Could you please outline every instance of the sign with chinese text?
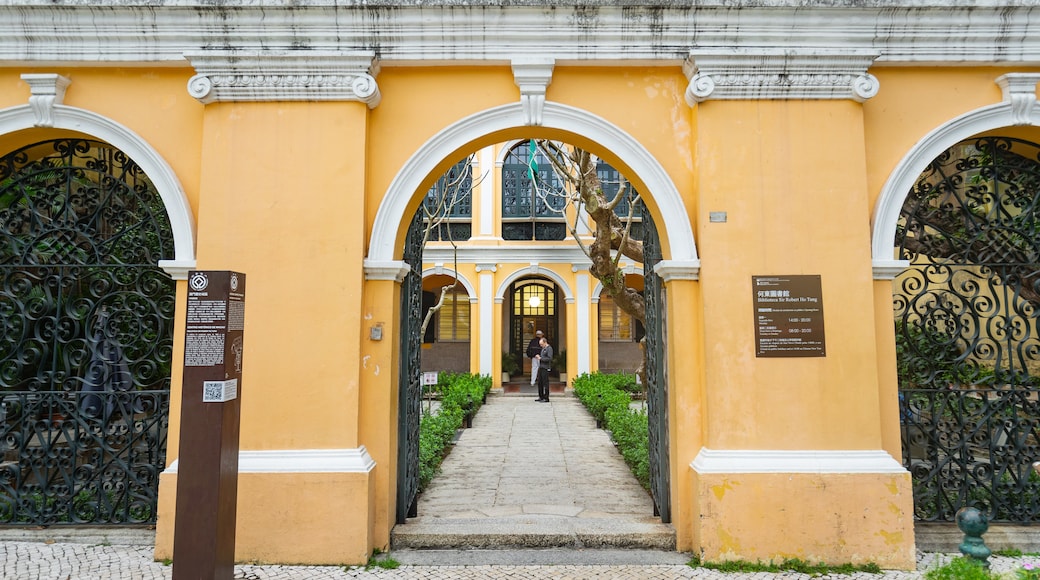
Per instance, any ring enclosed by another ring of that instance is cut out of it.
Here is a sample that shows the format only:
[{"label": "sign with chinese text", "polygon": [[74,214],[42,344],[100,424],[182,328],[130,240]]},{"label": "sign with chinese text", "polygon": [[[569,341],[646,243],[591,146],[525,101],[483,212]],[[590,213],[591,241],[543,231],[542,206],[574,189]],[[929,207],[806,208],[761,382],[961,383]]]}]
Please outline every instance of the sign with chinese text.
[{"label": "sign with chinese text", "polygon": [[821,278],[819,275],[792,275],[788,276],[752,276],[755,325],[756,357],[821,357],[826,356]]}]

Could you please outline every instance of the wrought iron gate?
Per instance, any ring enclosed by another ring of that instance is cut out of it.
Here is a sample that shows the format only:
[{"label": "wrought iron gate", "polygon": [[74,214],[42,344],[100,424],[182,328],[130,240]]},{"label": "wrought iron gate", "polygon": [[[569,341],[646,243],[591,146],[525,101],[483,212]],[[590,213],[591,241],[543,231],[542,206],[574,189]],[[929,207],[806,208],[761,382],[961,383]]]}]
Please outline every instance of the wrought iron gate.
[{"label": "wrought iron gate", "polygon": [[665,368],[665,314],[663,286],[653,267],[662,259],[658,232],[649,212],[643,211],[644,289],[646,321],[645,330],[647,397],[649,432],[650,483],[656,514],[666,523],[671,522],[669,452],[668,435],[669,431],[667,405],[668,397],[667,378]]},{"label": "wrought iron gate", "polygon": [[424,222],[421,207],[410,224],[406,238],[403,259],[411,268],[402,283],[400,341],[401,353],[399,375],[399,413],[397,523],[405,523],[407,517],[415,517],[417,513],[417,493],[419,481],[419,431],[421,415],[421,311],[423,230]]},{"label": "wrought iron gate", "polygon": [[160,259],[172,257],[172,236],[161,198],[138,166],[122,152],[102,142],[80,139],[59,139],[34,144],[0,158],[0,523],[23,525],[155,523],[158,475],[165,465],[175,294],[174,283],[156,265]]},{"label": "wrought iron gate", "polygon": [[903,205],[896,242],[900,257],[910,261],[912,266],[898,277],[894,296],[903,458],[912,475],[916,518],[925,521],[953,521],[957,510],[970,505],[985,511],[993,522],[1040,523],[1040,481],[1030,464],[1040,459],[1040,244],[1040,145],[1012,138],[986,137],[961,142],[933,161],[921,176]]}]

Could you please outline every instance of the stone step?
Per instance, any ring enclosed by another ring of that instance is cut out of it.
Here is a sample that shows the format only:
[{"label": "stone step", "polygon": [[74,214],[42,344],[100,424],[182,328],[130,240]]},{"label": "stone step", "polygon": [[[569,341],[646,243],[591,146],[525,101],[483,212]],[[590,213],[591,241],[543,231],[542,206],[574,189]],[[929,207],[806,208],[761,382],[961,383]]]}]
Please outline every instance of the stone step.
[{"label": "stone step", "polygon": [[650,566],[687,565],[692,558],[691,554],[647,549],[564,549],[558,548],[530,549],[405,549],[395,550],[385,556],[407,566],[623,566]]},{"label": "stone step", "polygon": [[508,549],[541,548],[666,550],[675,550],[675,532],[671,525],[658,523],[627,521],[610,518],[582,518],[526,514],[521,516],[490,518],[457,518],[410,522],[395,526],[391,535],[391,549]]}]

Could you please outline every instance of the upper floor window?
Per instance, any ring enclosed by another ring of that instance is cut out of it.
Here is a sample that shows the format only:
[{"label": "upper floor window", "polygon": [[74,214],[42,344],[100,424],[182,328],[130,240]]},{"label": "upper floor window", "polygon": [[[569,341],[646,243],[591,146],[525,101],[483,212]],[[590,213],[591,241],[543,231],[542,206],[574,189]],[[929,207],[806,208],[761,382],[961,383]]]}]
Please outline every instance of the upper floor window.
[{"label": "upper floor window", "polygon": [[566,207],[565,184],[555,173],[549,160],[537,147],[535,141],[523,141],[514,146],[506,155],[502,167],[502,237],[506,240],[564,240],[567,229],[564,213]]},{"label": "upper floor window", "polygon": [[472,232],[472,194],[473,182],[471,157],[466,157],[455,164],[439,178],[427,193],[424,201],[427,223],[434,223],[427,241],[445,241],[449,240],[462,241],[470,239]]},{"label": "upper floor window", "polygon": [[625,185],[623,198],[614,208],[615,213],[623,223],[631,219],[630,235],[632,239],[641,240],[643,236],[642,223],[643,203],[638,197],[638,193],[621,173],[606,162],[600,161],[597,164],[597,173],[603,193],[608,200],[613,201],[621,189],[621,184]]}]

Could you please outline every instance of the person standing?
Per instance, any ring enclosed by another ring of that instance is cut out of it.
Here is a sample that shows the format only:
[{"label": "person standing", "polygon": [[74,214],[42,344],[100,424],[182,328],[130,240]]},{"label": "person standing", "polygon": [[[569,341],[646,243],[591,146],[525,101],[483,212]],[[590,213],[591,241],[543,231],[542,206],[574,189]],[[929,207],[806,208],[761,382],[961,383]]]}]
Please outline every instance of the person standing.
[{"label": "person standing", "polygon": [[538,355],[540,354],[541,350],[540,342],[543,336],[543,332],[540,330],[536,330],[534,338],[530,341],[525,354],[531,361],[531,375],[530,382],[531,386],[535,386],[537,381],[539,364]]},{"label": "person standing", "polygon": [[537,356],[538,360],[538,387],[539,397],[537,400],[541,402],[549,402],[549,374],[551,363],[553,356],[553,349],[546,338],[543,337],[540,342],[541,350]]}]

